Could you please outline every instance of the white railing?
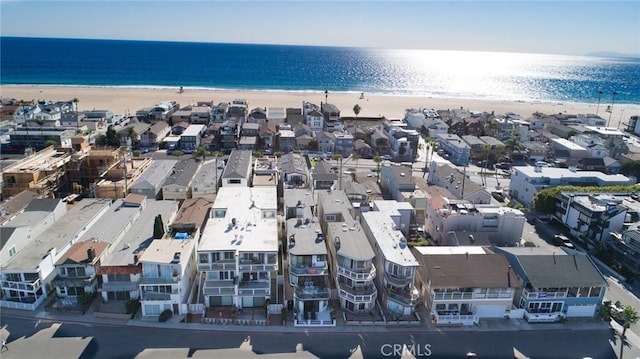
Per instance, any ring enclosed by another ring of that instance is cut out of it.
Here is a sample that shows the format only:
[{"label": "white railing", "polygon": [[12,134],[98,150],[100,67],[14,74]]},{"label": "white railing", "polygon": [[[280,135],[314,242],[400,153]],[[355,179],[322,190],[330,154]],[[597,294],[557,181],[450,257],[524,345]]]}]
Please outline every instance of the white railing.
[{"label": "white railing", "polygon": [[340,288],[339,291],[339,296],[348,300],[355,303],[369,303],[374,302],[377,298],[377,291],[374,286],[371,294],[353,294],[344,289]]},{"label": "white railing", "polygon": [[230,261],[232,262],[225,262],[203,263],[198,263],[197,267],[199,271],[225,271],[236,270],[236,265],[235,261]]},{"label": "white railing", "polygon": [[335,327],[336,325],[336,320],[310,320],[312,319],[302,320],[294,319],[294,326],[299,327]]},{"label": "white railing", "polygon": [[469,299],[473,299],[473,293],[471,292],[447,292],[445,293],[437,292],[433,294],[433,299],[436,300],[452,300]]},{"label": "white railing", "polygon": [[469,314],[471,315],[451,314],[446,314],[440,315],[436,313],[432,312],[432,317],[435,321],[435,324],[442,325],[452,324],[473,325],[479,323],[479,318],[477,315]]},{"label": "white railing", "polygon": [[524,317],[528,322],[532,323],[551,322],[555,322],[559,320],[562,314],[562,313],[558,312],[548,313],[532,313],[525,310]]},{"label": "white railing", "polygon": [[537,299],[556,298],[566,298],[566,292],[530,292],[524,288],[523,292],[523,296],[530,299]]},{"label": "white railing", "polygon": [[35,291],[40,288],[41,284],[40,279],[38,279],[33,282],[22,282],[3,280],[2,283],[2,287],[8,289],[30,291]]},{"label": "white railing", "polygon": [[370,270],[363,272],[356,272],[348,269],[338,265],[338,273],[342,275],[346,276],[354,280],[373,280],[376,276],[376,271],[375,267],[372,263]]}]

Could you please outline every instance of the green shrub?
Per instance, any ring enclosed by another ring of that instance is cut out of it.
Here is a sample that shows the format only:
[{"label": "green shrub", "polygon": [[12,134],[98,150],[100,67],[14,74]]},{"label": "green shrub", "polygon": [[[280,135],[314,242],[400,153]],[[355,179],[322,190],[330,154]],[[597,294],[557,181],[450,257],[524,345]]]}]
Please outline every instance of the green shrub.
[{"label": "green shrub", "polygon": [[164,310],[159,316],[159,322],[165,322],[172,317],[173,314],[171,310],[167,309],[168,310]]},{"label": "green shrub", "polygon": [[140,308],[140,304],[139,300],[135,299],[130,299],[132,300],[127,301],[126,306],[126,313],[129,314],[135,315],[139,308]]}]

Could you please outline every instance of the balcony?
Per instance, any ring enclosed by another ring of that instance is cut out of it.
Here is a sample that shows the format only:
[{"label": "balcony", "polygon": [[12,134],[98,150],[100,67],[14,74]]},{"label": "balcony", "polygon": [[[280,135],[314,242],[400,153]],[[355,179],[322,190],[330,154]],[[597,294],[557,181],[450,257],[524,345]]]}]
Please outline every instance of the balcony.
[{"label": "balcony", "polygon": [[433,300],[456,300],[469,299],[473,299],[473,292],[436,292],[434,293],[433,294]]},{"label": "balcony", "polygon": [[306,285],[300,286],[295,287],[294,292],[295,297],[300,300],[326,300],[330,299],[330,291],[328,287],[323,287],[311,285]]},{"label": "balcony", "polygon": [[371,269],[365,270],[358,272],[345,268],[341,266],[338,266],[338,274],[345,276],[353,280],[362,281],[370,281],[374,279],[376,275],[376,271],[375,266],[371,263]]},{"label": "balcony", "polygon": [[328,273],[328,269],[326,265],[321,267],[300,265],[296,265],[294,266],[290,266],[289,270],[291,274],[298,275],[327,275]]},{"label": "balcony", "polygon": [[266,281],[262,282],[263,281],[240,281],[238,289],[238,295],[245,296],[266,296],[270,295],[270,282]]},{"label": "balcony", "polygon": [[276,271],[277,269],[277,265],[275,264],[250,264],[251,262],[247,263],[245,262],[241,262],[239,266],[239,272],[261,272]]},{"label": "balcony", "polygon": [[231,295],[235,294],[235,285],[234,280],[206,280],[203,286],[203,295]]},{"label": "balcony", "polygon": [[395,287],[401,288],[405,287],[411,283],[413,282],[414,277],[412,276],[405,277],[395,276],[387,272],[385,272],[384,277],[387,283]]},{"label": "balcony", "polygon": [[224,261],[219,261],[212,263],[198,263],[198,271],[236,271],[236,265],[235,260],[226,260]]},{"label": "balcony", "polygon": [[162,301],[171,300],[171,295],[174,294],[178,294],[178,290],[175,290],[171,293],[149,292],[142,292],[142,298],[140,298],[144,301]]},{"label": "balcony", "polygon": [[566,292],[535,292],[531,292],[526,289],[523,289],[522,295],[524,298],[531,299],[547,299],[562,298],[566,298]]},{"label": "balcony", "polygon": [[411,285],[410,289],[400,290],[390,290],[386,292],[388,298],[404,305],[413,306],[417,305],[419,301],[419,293],[415,286]]},{"label": "balcony", "polygon": [[139,282],[141,284],[172,284],[176,283],[180,281],[181,277],[180,275],[176,275],[178,276],[164,277],[142,277]]},{"label": "balcony", "polygon": [[[372,290],[364,291],[359,290],[349,287],[339,287],[339,296],[351,302],[356,303],[370,303],[374,302],[377,298],[377,291],[373,285]],[[369,294],[365,294],[362,292],[369,292]]]},{"label": "balcony", "polygon": [[41,285],[40,279],[38,279],[33,282],[28,283],[26,282],[20,282],[3,280],[2,283],[2,287],[6,289],[19,290],[36,292],[40,287]]}]

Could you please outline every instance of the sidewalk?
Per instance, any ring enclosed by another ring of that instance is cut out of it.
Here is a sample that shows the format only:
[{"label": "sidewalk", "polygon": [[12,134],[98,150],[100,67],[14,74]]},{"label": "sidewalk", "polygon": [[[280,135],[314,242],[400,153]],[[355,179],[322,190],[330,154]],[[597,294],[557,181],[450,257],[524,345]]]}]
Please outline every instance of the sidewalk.
[{"label": "sidewalk", "polygon": [[[157,328],[167,328],[185,330],[267,333],[273,332],[284,333],[323,332],[337,333],[386,332],[431,332],[480,331],[484,332],[499,331],[548,330],[605,330],[611,327],[616,327],[621,334],[621,326],[612,320],[611,324],[600,320],[587,318],[571,318],[564,323],[546,323],[532,324],[523,319],[482,319],[478,325],[472,326],[437,326],[430,323],[419,326],[395,326],[391,327],[377,326],[350,326],[346,325],[333,327],[295,327],[290,323],[285,326],[218,325],[198,323],[183,323],[176,319],[162,323],[155,320],[142,320],[138,314],[134,319],[126,320],[96,317],[90,312],[84,315],[49,312],[44,310],[30,311],[2,308],[1,315],[5,316],[47,321],[114,326],[123,326]],[[640,339],[629,330],[627,336],[629,341],[640,347]]]}]

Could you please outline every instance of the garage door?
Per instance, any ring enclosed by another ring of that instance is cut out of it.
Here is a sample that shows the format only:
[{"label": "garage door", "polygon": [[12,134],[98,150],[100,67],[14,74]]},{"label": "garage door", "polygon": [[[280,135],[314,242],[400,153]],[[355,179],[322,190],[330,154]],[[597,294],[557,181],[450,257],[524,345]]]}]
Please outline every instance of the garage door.
[{"label": "garage door", "polygon": [[594,304],[592,305],[574,305],[568,306],[567,315],[567,317],[592,317],[595,315],[596,305]]},{"label": "garage door", "polygon": [[480,318],[500,318],[504,317],[505,313],[505,305],[476,305],[476,314]]}]

